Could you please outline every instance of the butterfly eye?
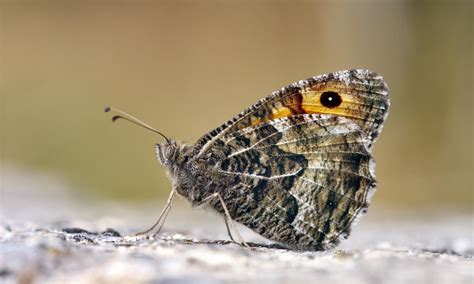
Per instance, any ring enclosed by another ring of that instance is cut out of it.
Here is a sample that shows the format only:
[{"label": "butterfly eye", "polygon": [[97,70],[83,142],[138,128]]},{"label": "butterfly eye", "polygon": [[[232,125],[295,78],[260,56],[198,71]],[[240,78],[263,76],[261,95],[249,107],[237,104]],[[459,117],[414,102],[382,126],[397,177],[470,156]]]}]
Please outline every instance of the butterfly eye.
[{"label": "butterfly eye", "polygon": [[330,91],[326,91],[328,92],[323,92],[320,97],[320,101],[322,105],[328,108],[333,108],[338,106],[342,103],[342,99],[340,95],[336,92]]},{"label": "butterfly eye", "polygon": [[168,146],[166,149],[166,158],[169,159],[167,160],[172,159],[173,156],[175,152],[175,148],[172,146]]}]

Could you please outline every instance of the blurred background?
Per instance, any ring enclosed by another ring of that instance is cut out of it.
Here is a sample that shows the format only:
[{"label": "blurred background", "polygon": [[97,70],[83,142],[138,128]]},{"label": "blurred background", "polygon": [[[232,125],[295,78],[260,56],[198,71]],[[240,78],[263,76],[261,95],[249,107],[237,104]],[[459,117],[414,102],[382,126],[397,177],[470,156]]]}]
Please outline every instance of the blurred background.
[{"label": "blurred background", "polygon": [[113,124],[103,110],[108,105],[127,111],[172,137],[190,143],[273,91],[294,81],[329,72],[354,68],[372,69],[383,75],[389,85],[392,104],[382,135],[376,144],[374,153],[377,163],[378,190],[373,199],[374,206],[379,209],[412,212],[473,212],[473,3],[466,1],[139,1],[112,3],[108,1],[3,1],[0,7],[0,96],[1,174],[2,202],[5,206],[14,195],[25,206],[43,206],[37,201],[40,196],[68,193],[101,202],[106,201],[121,203],[163,202],[170,190],[169,181],[155,159],[154,143],[162,141],[159,136],[124,122]]}]

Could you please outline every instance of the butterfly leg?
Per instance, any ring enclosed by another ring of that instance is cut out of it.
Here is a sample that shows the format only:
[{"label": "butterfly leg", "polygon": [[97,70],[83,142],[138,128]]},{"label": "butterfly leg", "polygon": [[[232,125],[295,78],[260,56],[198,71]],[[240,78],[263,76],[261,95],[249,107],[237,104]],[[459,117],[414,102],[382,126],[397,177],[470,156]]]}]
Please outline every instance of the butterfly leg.
[{"label": "butterfly leg", "polygon": [[225,215],[224,219],[228,235],[230,239],[234,242],[235,242],[235,241],[231,233],[231,229],[230,228],[229,223],[226,216]]},{"label": "butterfly leg", "polygon": [[158,219],[153,226],[146,230],[142,232],[137,233],[136,236],[141,236],[148,235],[150,232],[155,231],[152,235],[154,237],[158,234],[162,227],[171,208],[173,199],[175,194],[175,190],[173,189],[170,194],[167,201],[165,206],[160,215]]},{"label": "butterfly leg", "polygon": [[238,243],[242,245],[242,246],[249,247],[249,245],[244,241],[231,217],[229,212],[220,193],[217,192],[213,194],[203,199],[198,205],[199,206],[200,206],[210,202],[209,201],[217,197],[220,201],[225,213],[224,219],[226,224],[227,231],[232,241],[234,241],[233,236],[232,238],[231,230],[232,232],[233,230],[237,237]]}]

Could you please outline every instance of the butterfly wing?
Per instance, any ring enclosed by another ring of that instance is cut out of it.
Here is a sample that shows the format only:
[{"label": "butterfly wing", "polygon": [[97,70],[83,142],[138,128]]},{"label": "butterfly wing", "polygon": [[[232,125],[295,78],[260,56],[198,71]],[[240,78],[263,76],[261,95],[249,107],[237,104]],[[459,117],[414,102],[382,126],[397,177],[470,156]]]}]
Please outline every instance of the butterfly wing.
[{"label": "butterfly wing", "polygon": [[[251,228],[263,236],[294,248],[320,250],[334,246],[342,236],[347,236],[353,223],[367,208],[371,194],[375,189],[374,162],[371,156],[370,149],[381,130],[383,122],[387,115],[389,104],[386,85],[382,77],[368,70],[349,70],[322,75],[297,82],[271,94],[232,119],[201,138],[193,147],[193,159],[204,161],[210,175],[202,192],[219,192],[223,197],[233,219]],[[222,206],[216,201],[210,205],[223,214]]]},{"label": "butterfly wing", "polygon": [[[198,157],[204,155],[207,150],[212,147],[213,143],[220,137],[236,131],[270,121],[277,118],[281,118],[299,114],[331,114],[349,118],[360,126],[362,132],[370,139],[369,148],[378,136],[388,113],[389,102],[387,85],[381,76],[374,72],[362,69],[356,69],[331,73],[310,78],[292,84],[273,93],[259,101],[232,119],[200,138],[194,147],[194,154]],[[335,94],[340,101],[337,106],[331,103],[327,104],[324,100],[326,94]]]},{"label": "butterfly wing", "polygon": [[[216,142],[221,147],[214,147],[206,160],[215,162],[209,174],[218,175],[223,184],[210,185],[223,196],[232,218],[267,238],[297,249],[321,250],[334,246],[341,237],[349,234],[351,226],[359,215],[366,210],[371,193],[375,190],[374,164],[367,146],[368,138],[361,132],[360,127],[349,119],[328,115],[303,114],[277,119],[243,129],[221,137]],[[224,211],[216,201],[212,206],[219,211]]]}]

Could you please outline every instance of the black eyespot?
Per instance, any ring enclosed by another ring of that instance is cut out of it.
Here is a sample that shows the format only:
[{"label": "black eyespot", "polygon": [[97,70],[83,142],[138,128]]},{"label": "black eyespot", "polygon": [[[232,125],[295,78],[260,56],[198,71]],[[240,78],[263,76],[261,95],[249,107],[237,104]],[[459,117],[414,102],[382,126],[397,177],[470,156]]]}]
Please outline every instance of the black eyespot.
[{"label": "black eyespot", "polygon": [[340,95],[336,92],[330,91],[326,91],[328,92],[323,92],[320,97],[320,101],[322,105],[328,108],[333,108],[338,106],[342,103],[342,99]]}]

